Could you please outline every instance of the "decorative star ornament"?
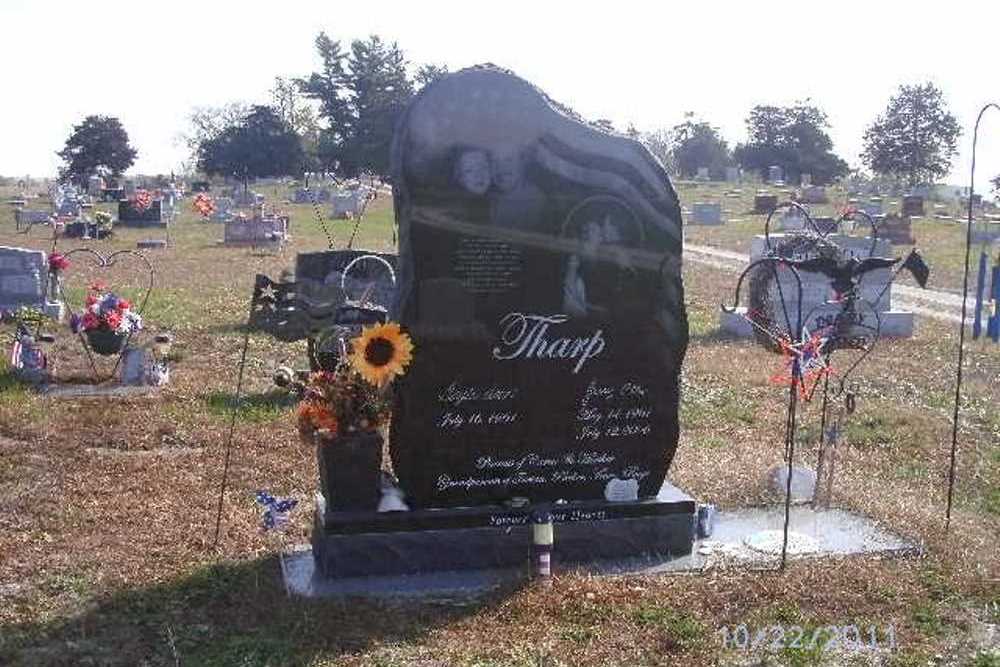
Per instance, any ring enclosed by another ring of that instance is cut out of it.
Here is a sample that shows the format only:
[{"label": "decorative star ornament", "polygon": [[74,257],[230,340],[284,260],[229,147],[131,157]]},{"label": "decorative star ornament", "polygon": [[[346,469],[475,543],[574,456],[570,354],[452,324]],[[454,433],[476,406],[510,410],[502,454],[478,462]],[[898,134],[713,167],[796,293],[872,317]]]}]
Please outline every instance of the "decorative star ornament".
[{"label": "decorative star ornament", "polygon": [[784,386],[796,385],[799,390],[799,397],[806,401],[810,400],[820,380],[833,371],[828,363],[828,356],[825,348],[830,339],[822,333],[811,333],[804,326],[800,340],[794,343],[784,338],[778,340],[784,360],[782,370],[772,376],[769,381],[773,384]]}]

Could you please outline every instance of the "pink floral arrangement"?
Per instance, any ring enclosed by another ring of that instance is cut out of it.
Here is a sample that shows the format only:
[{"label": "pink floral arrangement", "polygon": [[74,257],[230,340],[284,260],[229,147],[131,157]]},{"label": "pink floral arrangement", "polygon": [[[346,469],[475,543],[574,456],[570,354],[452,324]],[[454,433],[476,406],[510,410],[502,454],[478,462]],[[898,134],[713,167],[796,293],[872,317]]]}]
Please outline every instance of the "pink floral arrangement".
[{"label": "pink floral arrangement", "polygon": [[85,302],[85,309],[82,316],[74,314],[70,321],[70,328],[75,333],[102,329],[112,331],[119,334],[128,335],[142,328],[141,316],[132,310],[132,305],[128,300],[121,298],[110,292],[104,292],[104,286],[96,283],[91,286]]},{"label": "pink floral arrangement", "polygon": [[134,209],[140,212],[147,210],[151,207],[153,200],[151,193],[149,191],[142,189],[137,189],[132,200],[132,205]]}]

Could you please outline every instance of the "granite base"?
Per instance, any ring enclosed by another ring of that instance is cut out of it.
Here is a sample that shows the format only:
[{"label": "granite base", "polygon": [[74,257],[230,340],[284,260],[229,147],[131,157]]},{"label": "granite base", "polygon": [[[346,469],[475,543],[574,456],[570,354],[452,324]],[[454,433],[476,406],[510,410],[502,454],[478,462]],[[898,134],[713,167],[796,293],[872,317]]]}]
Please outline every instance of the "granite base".
[{"label": "granite base", "polygon": [[[531,515],[538,507],[513,508],[502,506],[414,510],[403,512],[328,512],[322,497],[318,496],[312,545],[317,573],[333,578],[419,574],[432,572],[514,568],[528,564],[531,545]],[[552,558],[555,565],[585,564],[609,559],[646,558],[660,561],[690,554],[695,537],[696,505],[694,499],[666,483],[656,497],[634,502],[582,501],[546,506],[552,513],[555,526]]]}]

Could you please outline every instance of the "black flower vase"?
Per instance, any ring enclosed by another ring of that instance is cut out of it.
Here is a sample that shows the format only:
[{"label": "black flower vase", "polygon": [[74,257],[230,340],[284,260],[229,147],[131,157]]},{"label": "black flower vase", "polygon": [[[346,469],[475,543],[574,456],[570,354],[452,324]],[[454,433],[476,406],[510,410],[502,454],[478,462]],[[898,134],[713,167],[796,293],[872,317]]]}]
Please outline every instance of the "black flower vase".
[{"label": "black flower vase", "polygon": [[322,492],[331,511],[373,511],[377,509],[379,498],[379,478],[382,456],[382,437],[377,431],[368,430],[339,434],[334,440],[316,435],[318,459]]},{"label": "black flower vase", "polygon": [[109,329],[92,329],[85,332],[89,344],[91,348],[96,354],[106,356],[115,355],[120,353],[128,336]]}]

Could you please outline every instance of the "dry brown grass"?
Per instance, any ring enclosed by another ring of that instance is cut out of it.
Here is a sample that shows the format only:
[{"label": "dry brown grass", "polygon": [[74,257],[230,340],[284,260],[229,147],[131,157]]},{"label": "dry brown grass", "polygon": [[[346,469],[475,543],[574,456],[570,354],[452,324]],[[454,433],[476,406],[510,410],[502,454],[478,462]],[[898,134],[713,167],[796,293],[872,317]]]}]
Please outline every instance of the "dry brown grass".
[{"label": "dry brown grass", "polygon": [[[307,207],[293,207],[293,245],[274,257],[213,246],[222,229],[185,214],[172,233],[173,247],[152,252],[160,285],[147,314],[150,330],[169,329],[177,336],[173,381],[156,396],[130,399],[52,399],[6,384],[0,396],[0,616],[0,662],[39,664],[166,664],[195,664],[566,665],[709,664],[743,659],[719,649],[718,628],[740,624],[894,624],[905,661],[953,650],[999,593],[1000,516],[990,503],[1000,483],[1000,354],[995,346],[971,345],[952,533],[943,535],[955,331],[923,320],[914,339],[883,344],[858,378],[859,405],[837,480],[836,504],[874,517],[928,546],[925,559],[858,558],[794,563],[784,574],[718,571],[695,577],[559,577],[551,589],[510,589],[464,605],[424,602],[306,601],[286,598],[273,554],[285,545],[308,542],[316,471],[313,455],[298,444],[288,406],[270,397],[270,371],[280,360],[302,361],[303,348],[252,335],[246,389],[254,399],[238,423],[220,547],[212,549],[214,512],[228,423],[226,401],[234,389],[246,310],[255,271],[275,276],[293,263],[295,252],[326,247]],[[733,277],[690,265],[686,274],[693,339],[684,371],[682,442],[670,477],[700,500],[730,508],[774,502],[763,486],[764,473],[781,459],[782,391],[766,383],[781,361],[750,344],[714,336],[719,301],[728,299]],[[251,493],[261,487],[305,500],[284,537],[261,535]],[[383,197],[366,225],[361,245],[384,249],[390,242],[391,202]],[[63,329],[55,351],[61,377],[85,372],[73,342]],[[0,211],[0,244],[48,247],[46,238],[13,234],[12,215]],[[123,229],[110,247],[127,248],[149,233]],[[799,448],[806,463],[815,460],[815,436]],[[802,665],[825,657],[788,654],[781,660]],[[799,423],[816,425],[818,405],[808,405]],[[347,223],[330,222],[342,240],[349,231]]]}]

